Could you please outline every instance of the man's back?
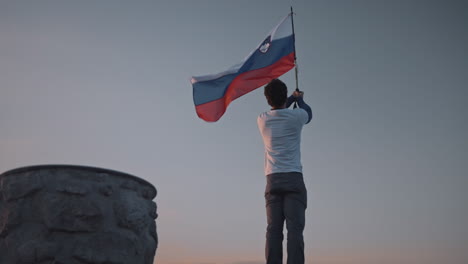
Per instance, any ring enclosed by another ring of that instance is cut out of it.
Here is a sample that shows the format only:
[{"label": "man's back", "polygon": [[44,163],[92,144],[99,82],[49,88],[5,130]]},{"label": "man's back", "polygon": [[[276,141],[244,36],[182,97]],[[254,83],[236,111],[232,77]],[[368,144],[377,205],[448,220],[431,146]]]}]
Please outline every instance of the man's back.
[{"label": "man's back", "polygon": [[282,109],[270,110],[259,115],[257,121],[260,132],[262,136],[265,149],[265,176],[272,173],[291,172],[302,172],[301,158],[300,149],[301,133],[303,125],[308,122],[308,113],[304,110],[299,108],[291,109]]}]

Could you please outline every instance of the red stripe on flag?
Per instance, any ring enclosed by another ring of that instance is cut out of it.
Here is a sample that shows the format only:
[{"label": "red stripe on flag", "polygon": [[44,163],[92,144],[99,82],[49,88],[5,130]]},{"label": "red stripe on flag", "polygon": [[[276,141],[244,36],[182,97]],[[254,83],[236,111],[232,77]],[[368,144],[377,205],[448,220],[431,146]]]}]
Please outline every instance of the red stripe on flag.
[{"label": "red stripe on flag", "polygon": [[203,104],[196,106],[196,111],[198,116],[202,119],[208,122],[214,122],[218,120],[225,112],[226,110],[225,99],[224,97],[213,101]]},{"label": "red stripe on flag", "polygon": [[239,97],[248,93],[282,75],[294,67],[294,52],[293,52],[283,57],[275,63],[269,66],[262,68],[246,72],[239,75],[232,81],[226,91],[225,95],[220,99],[196,106],[196,112],[200,118],[208,122],[216,122],[224,114],[228,106],[231,102]]}]

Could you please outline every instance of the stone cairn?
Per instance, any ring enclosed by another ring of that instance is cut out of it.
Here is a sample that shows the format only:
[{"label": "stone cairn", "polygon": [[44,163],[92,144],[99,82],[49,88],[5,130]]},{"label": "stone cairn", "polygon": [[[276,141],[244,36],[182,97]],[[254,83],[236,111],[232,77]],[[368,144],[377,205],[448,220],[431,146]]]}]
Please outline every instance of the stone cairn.
[{"label": "stone cairn", "polygon": [[155,187],[143,180],[129,174],[98,168],[64,165],[45,165],[20,168],[0,174],[0,264],[152,264],[158,243],[155,219],[157,218],[156,203],[152,201],[157,193]]}]

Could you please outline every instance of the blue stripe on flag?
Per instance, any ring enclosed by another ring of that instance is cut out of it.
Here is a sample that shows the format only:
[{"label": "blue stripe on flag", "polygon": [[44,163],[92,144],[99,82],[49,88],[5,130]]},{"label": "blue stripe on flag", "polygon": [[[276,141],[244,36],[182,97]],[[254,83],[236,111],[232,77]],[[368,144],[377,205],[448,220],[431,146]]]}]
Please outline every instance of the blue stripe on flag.
[{"label": "blue stripe on flag", "polygon": [[195,105],[199,105],[213,101],[222,98],[230,84],[234,79],[238,75],[248,71],[260,69],[273,64],[280,59],[294,51],[294,40],[292,35],[287,37],[275,40],[271,44],[268,51],[265,53],[260,52],[258,49],[246,60],[237,73],[226,75],[215,79],[193,83],[193,96]]}]

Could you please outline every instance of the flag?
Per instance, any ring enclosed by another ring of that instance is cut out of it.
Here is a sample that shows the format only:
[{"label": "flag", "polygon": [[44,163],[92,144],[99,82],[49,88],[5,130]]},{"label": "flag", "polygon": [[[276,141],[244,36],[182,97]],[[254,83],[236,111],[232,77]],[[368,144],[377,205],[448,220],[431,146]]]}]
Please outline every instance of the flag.
[{"label": "flag", "polygon": [[208,122],[214,122],[220,119],[225,112],[229,104],[237,98],[250,92],[287,72],[294,67],[295,56],[294,37],[292,26],[292,14],[288,14],[281,21],[255,49],[240,63],[233,66],[227,70],[216,74],[192,77],[191,81],[193,88],[193,97],[197,115],[202,119]]}]

